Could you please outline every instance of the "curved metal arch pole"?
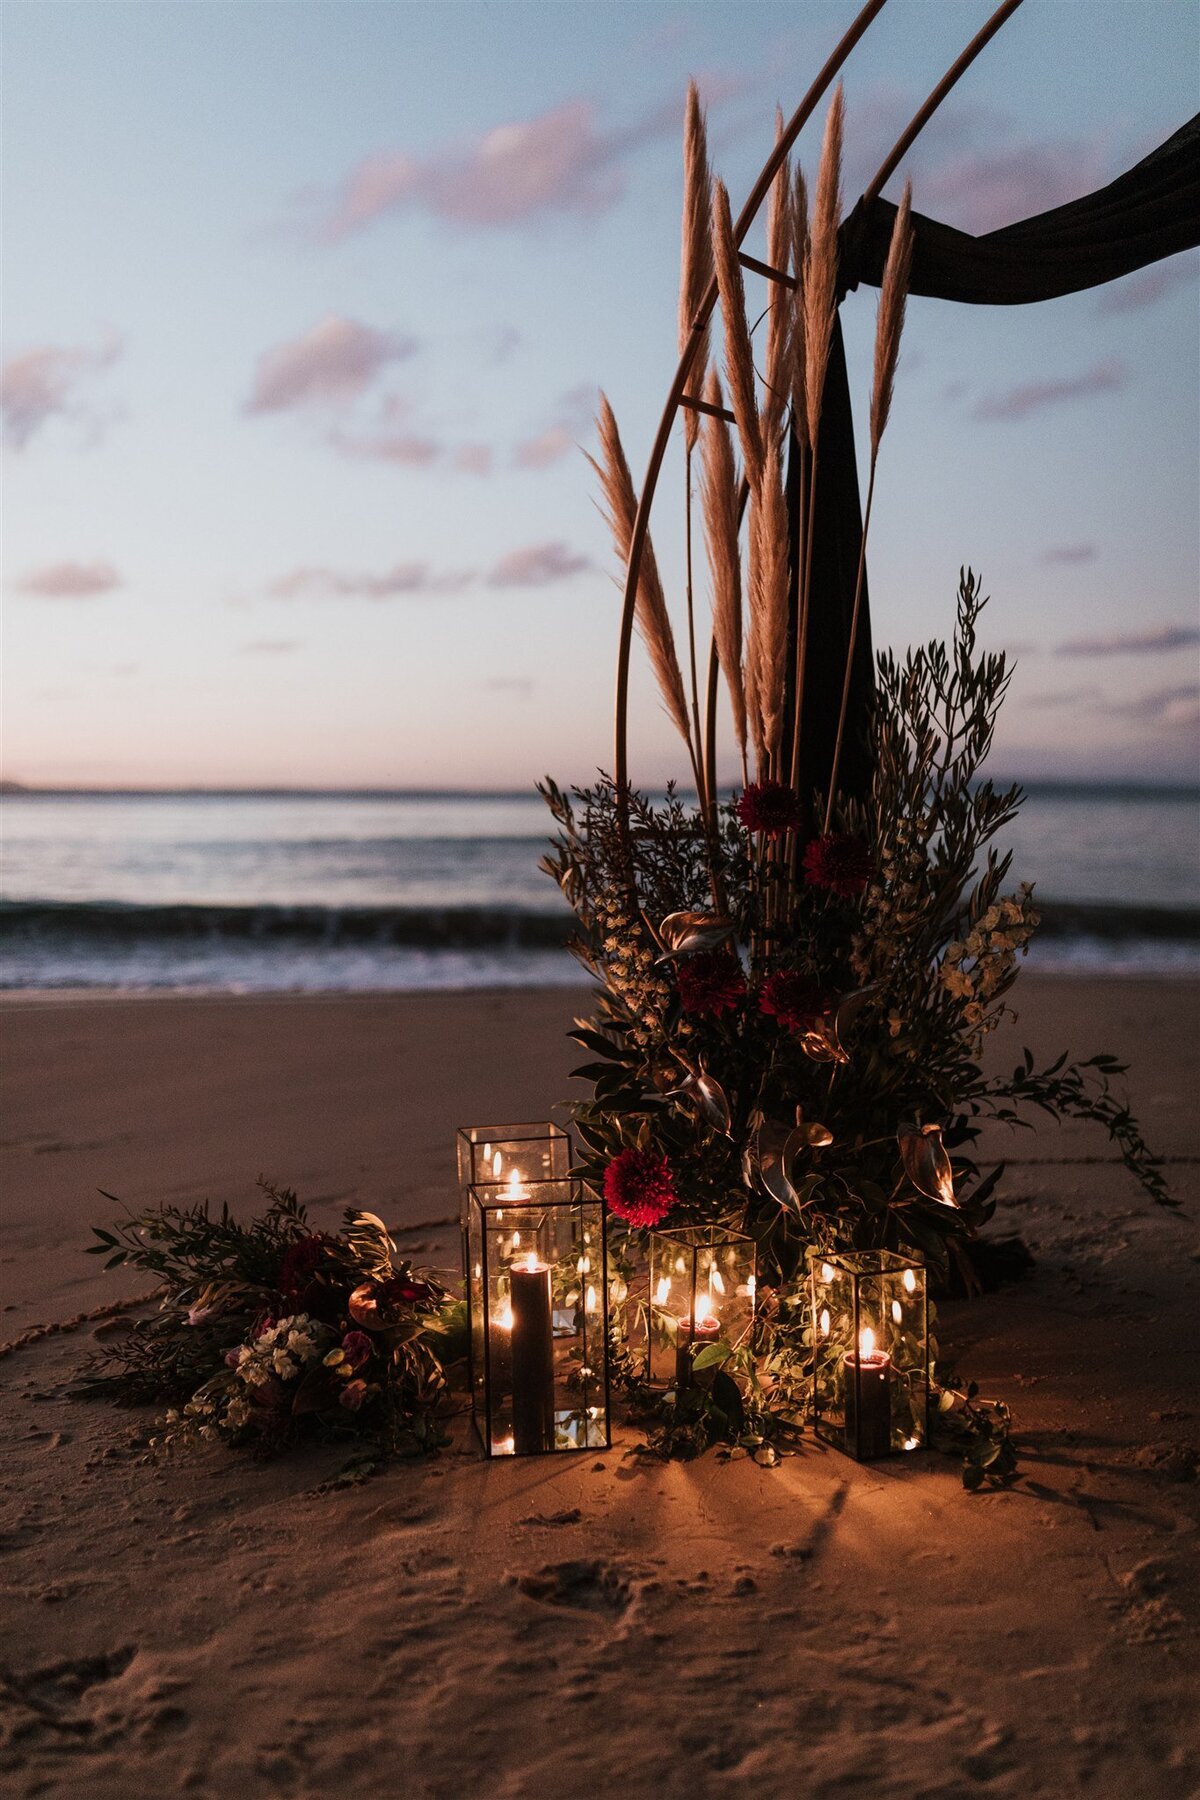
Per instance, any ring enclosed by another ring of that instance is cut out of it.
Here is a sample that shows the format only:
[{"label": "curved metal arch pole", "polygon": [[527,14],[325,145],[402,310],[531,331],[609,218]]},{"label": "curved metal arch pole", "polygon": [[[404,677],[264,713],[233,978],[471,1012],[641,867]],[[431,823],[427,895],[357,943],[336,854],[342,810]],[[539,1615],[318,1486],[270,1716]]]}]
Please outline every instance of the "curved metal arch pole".
[{"label": "curved metal arch pole", "polygon": [[953,64],[913,118],[864,192],[858,204],[862,207],[870,206],[881,193],[885,185],[934,113],[975,59],[1024,0],[1004,0]]},{"label": "curved metal arch pole", "polygon": [[[685,389],[699,337],[711,317],[719,294],[715,276],[692,323],[690,340],[681,356],[653,445],[639,500],[631,537],[623,600],[616,682],[614,774],[617,806],[623,826],[627,825],[628,756],[627,751],[628,682],[637,594],[651,507],[673,424]],[[818,75],[774,147],[734,224],[735,243],[740,245],[768,192],[777,172],[799,134],[837,73],[887,0],[868,0]]]}]

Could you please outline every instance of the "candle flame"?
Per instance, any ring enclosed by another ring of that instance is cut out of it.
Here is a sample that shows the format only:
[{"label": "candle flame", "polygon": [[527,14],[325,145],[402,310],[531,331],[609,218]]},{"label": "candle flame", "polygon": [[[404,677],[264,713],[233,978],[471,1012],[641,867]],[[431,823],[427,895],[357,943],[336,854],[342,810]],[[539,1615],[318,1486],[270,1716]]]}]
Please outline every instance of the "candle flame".
[{"label": "candle flame", "polygon": [[511,1332],[513,1324],[513,1315],[511,1303],[506,1301],[495,1315],[495,1325],[498,1330]]},{"label": "candle flame", "polygon": [[830,1263],[826,1262],[822,1264],[821,1273],[821,1278],[823,1282],[827,1284],[833,1281],[835,1274],[833,1266]]},{"label": "candle flame", "polygon": [[904,1270],[903,1280],[903,1284],[906,1290],[910,1293],[915,1292],[916,1286],[916,1276],[915,1271],[911,1269]]},{"label": "candle flame", "polygon": [[711,1279],[712,1285],[718,1293],[723,1295],[726,1291],[724,1281],[719,1269],[714,1267],[711,1272]]},{"label": "candle flame", "polygon": [[522,1185],[520,1172],[514,1168],[506,1179],[506,1197],[508,1201],[512,1202],[525,1197],[525,1191]]},{"label": "candle flame", "polygon": [[670,1293],[671,1286],[670,1277],[664,1274],[658,1281],[655,1292],[655,1303],[660,1306],[665,1305]]},{"label": "candle flame", "polygon": [[[502,1156],[500,1151],[496,1150],[491,1158],[493,1178],[498,1181],[502,1170]],[[485,1159],[487,1154],[487,1149],[485,1146]]]},{"label": "candle flame", "polygon": [[902,1308],[899,1300],[894,1300],[891,1307],[893,1320],[899,1325],[902,1321]]},{"label": "candle flame", "polygon": [[540,1261],[535,1247],[531,1247],[521,1258],[514,1260],[511,1266],[516,1269],[532,1273],[540,1272],[546,1269],[548,1265]]},{"label": "candle flame", "polygon": [[596,1290],[594,1286],[589,1285],[586,1290],[585,1303],[585,1311],[592,1314],[596,1309],[597,1299]]},{"label": "candle flame", "polygon": [[829,1336],[831,1320],[829,1309],[822,1309],[819,1318],[819,1329],[822,1336]]},{"label": "candle flame", "polygon": [[874,1330],[870,1327],[864,1327],[860,1333],[859,1344],[860,1354],[865,1358],[872,1357],[875,1351],[876,1337]]},{"label": "candle flame", "polygon": [[702,1294],[697,1296],[694,1309],[693,1320],[694,1325],[698,1326],[713,1316],[714,1311],[711,1299],[708,1295]]}]

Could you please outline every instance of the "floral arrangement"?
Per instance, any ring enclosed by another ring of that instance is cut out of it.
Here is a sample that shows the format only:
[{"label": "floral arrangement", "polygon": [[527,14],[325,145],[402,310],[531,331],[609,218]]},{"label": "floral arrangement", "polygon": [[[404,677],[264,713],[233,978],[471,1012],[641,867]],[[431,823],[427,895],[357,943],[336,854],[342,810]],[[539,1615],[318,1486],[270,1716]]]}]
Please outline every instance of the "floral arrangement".
[{"label": "floral arrangement", "polygon": [[95,1232],[91,1253],[106,1257],[105,1267],[135,1267],[156,1277],[163,1290],[157,1313],[127,1329],[106,1346],[83,1380],[83,1392],[133,1402],[171,1402],[151,1445],[163,1448],[210,1441],[275,1453],[309,1436],[351,1441],[382,1454],[431,1449],[444,1439],[439,1417],[446,1388],[444,1369],[455,1314],[442,1285],[401,1258],[383,1222],[370,1212],[349,1211],[342,1233],[314,1231],[294,1193],[262,1182],[268,1204],[262,1214],[240,1223],[224,1208],[214,1217],[207,1203],[188,1208],[164,1205]]},{"label": "floral arrangement", "polygon": [[[593,1091],[573,1108],[582,1176],[628,1230],[631,1258],[646,1227],[728,1221],[757,1240],[761,1327],[741,1384],[757,1435],[767,1414],[799,1414],[806,1254],[847,1250],[917,1250],[933,1268],[974,1280],[966,1243],[993,1212],[1000,1168],[983,1171],[972,1154],[983,1121],[1028,1125],[1030,1113],[1097,1119],[1153,1199],[1168,1199],[1159,1166],[1111,1083],[1122,1067],[1106,1054],[1038,1069],[1029,1053],[1009,1076],[984,1072],[981,1048],[1001,1020],[1038,917],[1029,885],[1015,882],[997,840],[1022,803],[1019,787],[998,788],[982,774],[1011,672],[1004,656],[979,648],[982,584],[969,568],[960,574],[953,639],[878,657],[864,690],[855,662],[877,462],[891,409],[914,242],[909,191],[898,208],[879,304],[869,419],[869,477],[835,732],[816,758],[805,722],[808,643],[816,620],[838,598],[822,591],[814,558],[822,413],[837,311],[843,115],[840,88],[829,111],[810,217],[804,176],[779,153],[769,197],[766,263],[742,257],[724,186],[712,179],[696,90],[688,97],[679,376],[687,477],[686,556],[687,659],[680,657],[648,529],[649,492],[636,495],[612,408],[602,396],[598,476],[625,582],[614,775],[567,794],[548,779],[541,788],[559,829],[544,865],[574,910],[580,927],[574,950],[599,987],[595,1013],[572,1034],[590,1055],[576,1073]],[[666,709],[686,749],[697,799],[639,794],[624,767],[630,631],[638,626]],[[694,452],[713,610],[707,705],[700,705],[691,529]],[[743,780],[730,798],[717,790],[717,679],[724,683]],[[768,279],[765,346],[757,360],[742,281],[746,262]],[[978,1405],[942,1395],[938,1406],[977,1441],[1003,1438]],[[709,360],[713,292],[720,296],[726,389]],[[712,1422],[712,1379],[685,1397]],[[700,1355],[716,1369],[733,1363],[707,1347]],[[721,1435],[736,1408],[726,1386]]]}]

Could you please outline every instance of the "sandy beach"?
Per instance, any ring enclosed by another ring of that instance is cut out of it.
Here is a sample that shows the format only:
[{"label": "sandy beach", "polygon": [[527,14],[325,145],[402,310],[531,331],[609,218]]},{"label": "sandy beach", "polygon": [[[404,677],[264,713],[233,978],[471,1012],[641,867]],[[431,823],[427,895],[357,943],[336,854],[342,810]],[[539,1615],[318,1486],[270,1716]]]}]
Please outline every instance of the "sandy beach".
[{"label": "sandy beach", "polygon": [[[942,1309],[942,1355],[1015,1410],[1023,1474],[1011,1491],[965,1495],[954,1462],[931,1456],[862,1468],[815,1444],[771,1472],[742,1459],[664,1466],[633,1457],[628,1427],[607,1455],[484,1464],[461,1428],[454,1450],[339,1494],[313,1492],[338,1459],[308,1456],[264,1465],[219,1450],[156,1464],[139,1447],[149,1417],[70,1399],[66,1384],[94,1343],[91,1326],[44,1338],[5,1357],[3,1786],[14,1795],[390,1797],[830,1795],[1193,1797],[1197,1792],[1200,1403],[1195,1345],[1200,1259],[1195,1213],[1153,1211],[1092,1128],[1047,1129],[995,1141],[1010,1163],[995,1229],[1020,1231],[1039,1259],[1034,1277],[1008,1292]],[[353,1203],[381,1212],[429,1265],[454,1266],[453,1127],[474,1119],[544,1116],[578,1053],[563,1037],[581,993],[517,992],[369,998],[115,999],[12,996],[0,1012],[5,1064],[3,1338],[139,1290],[83,1254],[105,1188],[136,1206],[167,1198],[251,1206],[258,1172],[296,1187],[322,1223]],[[1185,1203],[1196,1199],[1197,989],[1184,983],[1027,979],[997,1055],[1114,1050],[1130,1060],[1132,1098]]]}]

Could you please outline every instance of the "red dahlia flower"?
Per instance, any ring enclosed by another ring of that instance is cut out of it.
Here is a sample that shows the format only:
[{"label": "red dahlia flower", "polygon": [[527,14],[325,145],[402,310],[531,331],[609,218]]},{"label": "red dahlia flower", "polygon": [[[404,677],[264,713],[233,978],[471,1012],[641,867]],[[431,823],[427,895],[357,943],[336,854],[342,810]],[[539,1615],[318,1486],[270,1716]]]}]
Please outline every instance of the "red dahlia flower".
[{"label": "red dahlia flower", "polygon": [[811,840],[805,849],[803,863],[805,878],[808,884],[827,889],[841,896],[852,897],[862,892],[875,869],[867,845],[861,837],[844,834],[828,834]]},{"label": "red dahlia flower", "polygon": [[301,1302],[305,1299],[325,1258],[327,1240],[323,1234],[312,1234],[296,1240],[283,1255],[278,1277],[278,1290],[282,1297],[302,1310]]},{"label": "red dahlia flower", "polygon": [[384,1307],[401,1303],[416,1306],[425,1306],[434,1303],[436,1298],[433,1288],[427,1283],[406,1275],[392,1275],[379,1284],[377,1297],[380,1305]]},{"label": "red dahlia flower", "polygon": [[685,1012],[702,1017],[718,1017],[737,1008],[746,991],[745,978],[737,956],[728,952],[702,952],[679,962],[676,974],[681,1003]]},{"label": "red dahlia flower", "polygon": [[801,823],[802,813],[798,794],[790,787],[773,780],[747,786],[736,803],[737,815],[748,831],[774,836],[796,827]]},{"label": "red dahlia flower", "polygon": [[767,977],[760,991],[759,1006],[763,1013],[776,1018],[781,1026],[790,1031],[799,1033],[810,1029],[813,1023],[834,1011],[835,1001],[815,987],[802,975],[793,971],[779,971]]},{"label": "red dahlia flower", "polygon": [[650,1227],[659,1223],[677,1200],[669,1161],[664,1155],[627,1147],[608,1163],[604,1180],[605,1200],[614,1214],[636,1228]]}]

